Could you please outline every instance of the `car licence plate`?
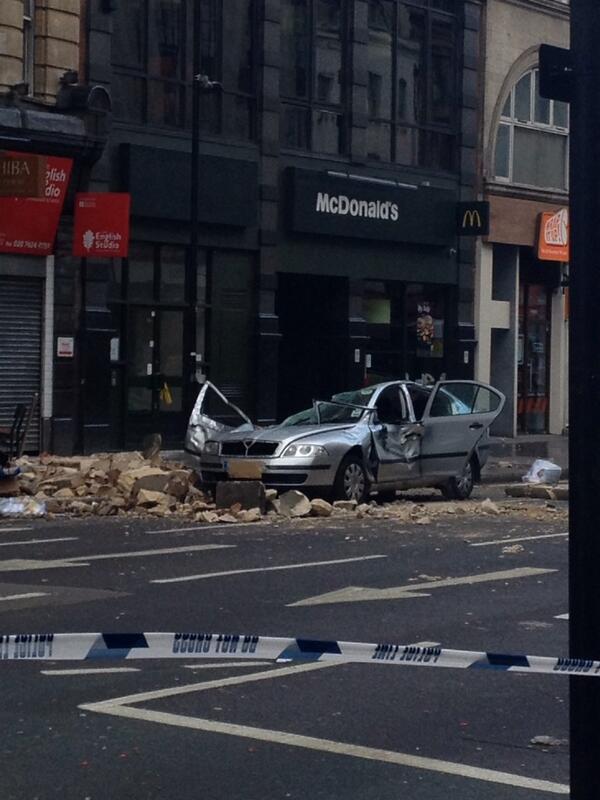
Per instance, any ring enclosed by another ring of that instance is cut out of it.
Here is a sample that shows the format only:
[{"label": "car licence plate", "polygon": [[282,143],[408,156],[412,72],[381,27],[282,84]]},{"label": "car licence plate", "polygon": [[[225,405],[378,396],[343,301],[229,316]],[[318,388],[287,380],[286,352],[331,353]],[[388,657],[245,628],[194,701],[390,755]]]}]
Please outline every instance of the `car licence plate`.
[{"label": "car licence plate", "polygon": [[230,479],[238,479],[261,480],[264,467],[264,461],[246,459],[235,459],[227,461],[224,465]]}]

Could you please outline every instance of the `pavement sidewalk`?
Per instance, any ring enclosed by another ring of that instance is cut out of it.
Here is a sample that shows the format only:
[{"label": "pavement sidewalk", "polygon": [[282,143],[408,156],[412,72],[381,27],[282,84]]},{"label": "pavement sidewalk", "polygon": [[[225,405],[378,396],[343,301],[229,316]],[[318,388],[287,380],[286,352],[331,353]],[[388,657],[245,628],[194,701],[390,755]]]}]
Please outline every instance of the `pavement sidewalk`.
[{"label": "pavement sidewalk", "polygon": [[482,472],[482,483],[498,483],[521,482],[521,478],[527,471],[535,459],[543,459],[551,461],[562,468],[561,479],[567,479],[569,472],[568,447],[569,440],[567,435],[522,435],[514,438],[491,437],[491,447],[488,461]]}]

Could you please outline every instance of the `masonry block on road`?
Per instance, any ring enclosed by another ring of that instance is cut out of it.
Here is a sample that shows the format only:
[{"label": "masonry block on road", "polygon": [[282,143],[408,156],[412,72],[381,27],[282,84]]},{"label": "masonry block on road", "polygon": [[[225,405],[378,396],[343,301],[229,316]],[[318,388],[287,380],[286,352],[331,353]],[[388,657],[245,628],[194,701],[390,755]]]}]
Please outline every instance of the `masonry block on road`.
[{"label": "masonry block on road", "polygon": [[549,485],[537,484],[516,484],[505,486],[505,494],[510,497],[568,501],[569,499],[569,488],[568,484]]},{"label": "masonry block on road", "polygon": [[216,507],[221,509],[230,508],[235,504],[239,504],[243,510],[260,509],[261,515],[265,513],[266,504],[265,489],[263,484],[259,481],[229,481],[217,483],[216,490]]}]

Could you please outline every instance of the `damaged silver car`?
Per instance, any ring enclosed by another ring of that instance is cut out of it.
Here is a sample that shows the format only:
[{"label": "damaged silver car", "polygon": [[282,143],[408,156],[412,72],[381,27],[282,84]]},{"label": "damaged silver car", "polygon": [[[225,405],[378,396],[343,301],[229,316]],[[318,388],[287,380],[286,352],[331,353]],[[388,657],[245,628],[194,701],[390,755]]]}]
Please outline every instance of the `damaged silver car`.
[{"label": "damaged silver car", "polygon": [[[476,381],[441,381],[432,387],[409,381],[388,382],[334,395],[331,399],[314,401],[312,408],[294,414],[279,424],[258,428],[209,381],[203,385],[190,418],[186,439],[186,450],[196,456],[203,483],[211,486],[230,479],[255,479],[279,491],[294,488],[310,494],[364,502],[373,491],[382,499],[392,498],[397,490],[418,487],[438,487],[447,498],[464,499],[469,497],[487,459],[489,447],[489,428],[504,406],[505,396],[492,387]],[[224,403],[229,414],[238,417],[232,424],[222,423],[205,412],[209,392]]]}]

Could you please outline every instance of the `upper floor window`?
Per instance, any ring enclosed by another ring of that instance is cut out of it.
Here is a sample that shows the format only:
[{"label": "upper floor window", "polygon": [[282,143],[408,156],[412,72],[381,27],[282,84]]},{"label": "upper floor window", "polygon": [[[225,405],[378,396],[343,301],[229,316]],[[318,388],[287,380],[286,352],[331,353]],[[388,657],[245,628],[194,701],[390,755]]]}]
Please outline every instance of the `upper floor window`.
[{"label": "upper floor window", "polygon": [[[195,47],[200,49],[201,70],[209,79],[223,83],[223,92],[203,95],[201,103],[201,128],[208,133],[239,139],[252,138],[254,129],[255,101],[255,0],[227,0],[226,4],[219,0],[128,0],[118,4],[113,27],[112,58],[114,73],[112,89],[115,117],[137,123],[173,127],[185,127],[191,124],[191,92],[193,52]],[[193,42],[193,13],[200,14],[200,41]]]},{"label": "upper floor window", "polygon": [[370,158],[403,164],[449,170],[454,168],[456,140],[458,45],[455,0],[368,0],[368,154]]},{"label": "upper floor window", "polygon": [[542,98],[539,93],[539,71],[535,69],[524,74],[512,89],[504,105],[497,131],[494,164],[495,180],[545,189],[566,190],[568,185],[568,105],[561,102]]},{"label": "upper floor window", "polygon": [[347,0],[281,0],[281,58],[280,91],[282,102],[281,137],[284,146],[324,153],[338,154],[344,151],[344,116],[345,88],[344,84]]},{"label": "upper floor window", "polygon": [[34,66],[35,32],[34,28],[35,20],[35,4],[34,0],[24,0],[23,5],[23,42],[22,65],[22,79],[24,83],[28,84],[28,93],[33,95],[34,89]]}]

